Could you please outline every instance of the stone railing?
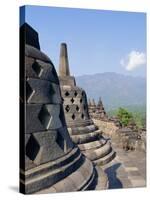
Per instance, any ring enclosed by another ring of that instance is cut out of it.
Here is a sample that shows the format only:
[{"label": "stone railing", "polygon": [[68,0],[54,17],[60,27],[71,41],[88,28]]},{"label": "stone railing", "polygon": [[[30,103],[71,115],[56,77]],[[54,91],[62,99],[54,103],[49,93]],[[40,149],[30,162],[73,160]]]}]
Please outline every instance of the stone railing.
[{"label": "stone railing", "polygon": [[96,126],[97,125],[99,127],[102,132],[103,132],[108,136],[112,138],[116,136],[116,132],[119,128],[120,127],[116,126],[116,124],[112,121],[105,120],[105,121],[97,119],[92,119]]}]

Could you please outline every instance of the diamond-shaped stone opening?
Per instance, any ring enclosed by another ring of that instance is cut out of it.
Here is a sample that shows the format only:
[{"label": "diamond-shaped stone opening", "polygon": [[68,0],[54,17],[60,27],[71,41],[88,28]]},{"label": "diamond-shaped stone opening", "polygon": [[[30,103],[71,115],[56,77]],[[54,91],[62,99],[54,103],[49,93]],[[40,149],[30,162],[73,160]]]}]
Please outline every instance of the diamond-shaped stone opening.
[{"label": "diamond-shaped stone opening", "polygon": [[26,82],[26,100],[27,102],[30,98],[33,92],[33,90],[27,81]]},{"label": "diamond-shaped stone opening", "polygon": [[51,98],[53,94],[54,96],[55,92],[55,91],[52,84],[50,82],[49,87],[49,97]]},{"label": "diamond-shaped stone opening", "polygon": [[64,151],[64,139],[60,133],[58,131],[57,134],[56,142],[63,151]]},{"label": "diamond-shaped stone opening", "polygon": [[78,94],[77,91],[74,92],[75,98]]},{"label": "diamond-shaped stone opening", "polygon": [[66,111],[69,112],[70,108],[68,104],[65,108]]},{"label": "diamond-shaped stone opening", "polygon": [[84,96],[84,91],[82,91],[81,95]]},{"label": "diamond-shaped stone opening", "polygon": [[63,106],[60,106],[60,112],[59,117],[62,124],[62,125],[65,124],[66,124],[64,112]]},{"label": "diamond-shaped stone opening", "polygon": [[65,94],[65,96],[69,96],[70,95],[68,91],[66,91]]},{"label": "diamond-shaped stone opening", "polygon": [[82,103],[83,99],[82,101],[82,97],[80,100],[80,103]]},{"label": "diamond-shaped stone opening", "polygon": [[72,117],[73,121],[75,119],[75,115],[73,113]]},{"label": "diamond-shaped stone opening", "polygon": [[86,105],[83,106],[84,110],[86,110]]},{"label": "diamond-shaped stone opening", "polygon": [[47,129],[49,128],[49,124],[51,116],[46,107],[47,106],[43,106],[41,109],[39,114],[38,117],[43,126]]},{"label": "diamond-shaped stone opening", "polygon": [[76,111],[79,111],[80,110],[78,106],[76,106]]},{"label": "diamond-shaped stone opening", "polygon": [[39,64],[38,62],[34,62],[32,66],[32,68],[35,72],[37,75],[38,76],[40,77],[42,73],[43,69]]},{"label": "diamond-shaped stone opening", "polygon": [[37,141],[32,134],[26,146],[26,154],[29,158],[30,160],[34,161],[40,149],[40,146]]},{"label": "diamond-shaped stone opening", "polygon": [[70,100],[72,103],[73,104],[74,103],[74,99],[73,98]]},{"label": "diamond-shaped stone opening", "polygon": [[81,118],[84,119],[84,114],[83,115],[82,113]]}]

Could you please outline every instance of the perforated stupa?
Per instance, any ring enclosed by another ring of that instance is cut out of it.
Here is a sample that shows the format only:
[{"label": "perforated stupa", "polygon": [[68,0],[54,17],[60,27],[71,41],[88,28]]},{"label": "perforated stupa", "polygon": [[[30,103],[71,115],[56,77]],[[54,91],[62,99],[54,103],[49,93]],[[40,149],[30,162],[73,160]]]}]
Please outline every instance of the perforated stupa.
[{"label": "perforated stupa", "polygon": [[68,130],[73,141],[77,144],[80,149],[84,154],[84,155],[96,164],[104,165],[113,159],[115,155],[115,153],[112,148],[110,142],[102,136],[102,134],[101,130],[99,130],[97,126],[95,126],[89,115],[88,108],[86,93],[83,89],[77,86],[76,85],[75,78],[72,76],[70,74],[69,64],[67,50],[67,46],[64,42],[63,44],[62,42],[60,52],[59,75],[62,96],[63,98],[63,104]]},{"label": "perforated stupa", "polygon": [[[20,146],[21,153],[20,166],[20,191],[27,194],[36,193],[63,192],[85,190],[90,189],[94,189],[97,183],[97,179],[98,175],[93,163],[84,156],[76,145],[72,141],[69,135],[66,125],[63,108],[58,77],[54,67],[51,61],[40,49],[37,32],[25,23],[21,28],[21,33],[20,35],[21,41],[20,45],[21,49],[21,65],[22,69],[21,80],[21,98],[20,105],[23,110],[24,108],[24,115],[21,115],[26,123],[21,126],[21,136],[22,140]],[[84,115],[88,115],[87,110]]]}]

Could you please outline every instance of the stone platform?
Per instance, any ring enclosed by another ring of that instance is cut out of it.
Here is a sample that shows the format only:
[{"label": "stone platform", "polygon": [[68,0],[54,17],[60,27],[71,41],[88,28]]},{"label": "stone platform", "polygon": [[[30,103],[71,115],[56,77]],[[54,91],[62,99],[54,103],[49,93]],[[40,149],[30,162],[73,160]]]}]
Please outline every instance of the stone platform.
[{"label": "stone platform", "polygon": [[117,147],[115,143],[112,143],[112,145],[114,149],[116,152],[116,156],[114,160],[104,166],[102,166],[103,171],[104,170],[108,177],[109,183],[108,189],[126,188],[145,187],[146,185],[146,155],[144,151],[131,151],[127,152],[122,149]]}]

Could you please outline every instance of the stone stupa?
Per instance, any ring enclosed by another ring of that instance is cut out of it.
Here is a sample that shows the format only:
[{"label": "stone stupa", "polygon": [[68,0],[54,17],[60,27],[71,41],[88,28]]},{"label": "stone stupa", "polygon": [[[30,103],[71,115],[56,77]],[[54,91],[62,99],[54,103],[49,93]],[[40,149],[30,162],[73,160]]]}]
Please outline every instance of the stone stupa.
[{"label": "stone stupa", "polygon": [[[76,145],[75,146],[70,137],[66,126],[58,77],[54,67],[51,61],[40,49],[38,37],[38,33],[27,24],[24,24],[20,30],[20,58],[21,56],[20,62],[21,71],[20,82],[21,80],[20,105],[21,111],[25,111],[21,115],[21,119],[23,123],[20,129],[20,191],[25,194],[38,193],[63,192],[78,191],[92,189],[94,189],[97,183],[97,173],[93,163],[84,156]],[[92,138],[97,137],[97,132],[91,135]],[[88,119],[88,113],[85,109],[85,115]],[[90,119],[84,125],[92,123]],[[86,136],[86,141],[88,141],[88,136]],[[84,93],[79,95],[86,95]],[[82,137],[80,141],[84,140]]]},{"label": "stone stupa", "polygon": [[104,106],[101,98],[100,97],[96,107],[96,111],[94,116],[93,117],[97,119],[104,119],[104,120],[108,119]]},{"label": "stone stupa", "polygon": [[67,46],[64,42],[63,44],[62,42],[60,52],[59,75],[62,96],[64,101],[63,103],[66,121],[69,133],[72,139],[78,146],[85,156],[95,163],[96,164],[103,165],[109,162],[115,157],[115,153],[112,148],[111,145],[110,141],[106,139],[102,136],[102,134],[101,130],[99,130],[97,126],[95,126],[92,120],[89,115],[88,108],[86,93],[83,89],[77,86],[76,85],[75,78],[72,76],[70,74],[69,64],[67,52]]},{"label": "stone stupa", "polygon": [[88,108],[90,117],[93,118],[97,110],[95,100],[94,99],[90,100],[89,98],[88,104]]}]

